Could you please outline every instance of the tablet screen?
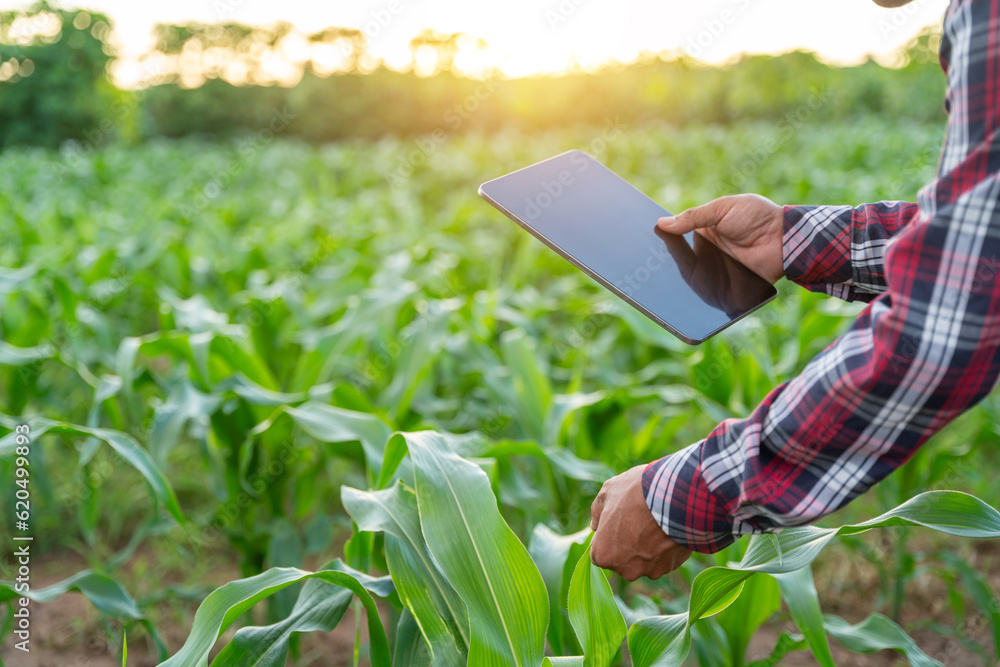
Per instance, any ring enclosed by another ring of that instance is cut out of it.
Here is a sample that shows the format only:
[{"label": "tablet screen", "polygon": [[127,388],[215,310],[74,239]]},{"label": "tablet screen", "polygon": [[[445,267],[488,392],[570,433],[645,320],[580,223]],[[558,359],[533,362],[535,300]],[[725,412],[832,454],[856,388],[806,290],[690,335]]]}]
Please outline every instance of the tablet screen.
[{"label": "tablet screen", "polygon": [[696,233],[673,235],[657,229],[656,220],[669,212],[583,151],[570,151],[485,183],[480,188],[480,194],[505,214],[646,315],[688,343],[699,343],[767,302],[777,294],[774,287]]}]

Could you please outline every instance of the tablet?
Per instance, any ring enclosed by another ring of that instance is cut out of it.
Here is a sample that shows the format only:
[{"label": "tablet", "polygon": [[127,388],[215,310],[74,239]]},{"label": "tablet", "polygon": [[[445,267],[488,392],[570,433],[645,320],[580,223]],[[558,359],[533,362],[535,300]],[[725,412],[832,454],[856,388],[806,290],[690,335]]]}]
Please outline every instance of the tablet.
[{"label": "tablet", "polygon": [[697,345],[770,301],[778,294],[773,286],[698,234],[675,235],[660,231],[655,222],[669,212],[584,151],[572,150],[482,184],[478,194],[495,207],[606,288],[686,343]]}]

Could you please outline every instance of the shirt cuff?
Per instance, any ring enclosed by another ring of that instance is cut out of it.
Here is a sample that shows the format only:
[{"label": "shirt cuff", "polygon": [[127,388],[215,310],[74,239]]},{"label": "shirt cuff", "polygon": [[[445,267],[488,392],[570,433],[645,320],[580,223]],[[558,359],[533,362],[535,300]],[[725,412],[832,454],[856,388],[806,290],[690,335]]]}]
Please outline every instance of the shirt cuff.
[{"label": "shirt cuff", "polygon": [[703,440],[649,464],[644,470],[642,478],[643,495],[654,518],[668,536],[683,547],[702,553],[715,553],[735,542],[733,518],[725,510],[724,503],[706,484],[701,472],[701,457]]},{"label": "shirt cuff", "polygon": [[859,296],[852,287],[854,277],[851,260],[851,227],[854,208],[850,206],[785,206],[782,245],[785,276],[790,280],[809,290],[824,293],[848,301],[854,301]]}]

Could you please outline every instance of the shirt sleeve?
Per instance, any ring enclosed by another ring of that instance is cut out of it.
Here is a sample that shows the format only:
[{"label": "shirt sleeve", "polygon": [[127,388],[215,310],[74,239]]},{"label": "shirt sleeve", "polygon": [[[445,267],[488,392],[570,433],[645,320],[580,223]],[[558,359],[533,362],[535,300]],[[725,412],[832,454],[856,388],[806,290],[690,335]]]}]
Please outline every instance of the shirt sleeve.
[{"label": "shirt sleeve", "polygon": [[885,252],[888,241],[918,217],[919,206],[914,203],[895,201],[857,206],[785,206],[783,244],[785,277],[810,290],[824,293],[849,301],[859,300],[868,302],[886,290],[885,269]]},{"label": "shirt sleeve", "polygon": [[[1000,100],[1000,0],[953,0],[946,14],[941,56],[948,76],[948,128],[937,178],[918,193],[918,212],[880,251],[885,285],[853,322],[852,326],[793,379],[775,388],[747,419],[721,422],[705,439],[646,466],[642,487],[651,513],[670,537],[690,549],[711,554],[729,545],[739,536],[810,523],[845,505],[903,464],[929,437],[990,393],[1000,374]],[[828,222],[852,231],[849,251],[846,231],[833,233],[835,260],[824,261],[822,243],[809,243],[810,250],[801,250],[803,235],[792,234],[793,265],[805,251],[808,285],[841,285],[859,295],[857,273],[852,263],[855,211],[833,211],[840,222]],[[830,208],[816,217],[831,220]]]}]

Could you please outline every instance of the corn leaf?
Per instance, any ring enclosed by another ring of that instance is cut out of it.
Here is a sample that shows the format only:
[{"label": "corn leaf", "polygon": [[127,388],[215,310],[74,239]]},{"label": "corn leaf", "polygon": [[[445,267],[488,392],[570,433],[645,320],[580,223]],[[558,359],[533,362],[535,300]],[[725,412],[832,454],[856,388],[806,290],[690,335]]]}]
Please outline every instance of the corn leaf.
[{"label": "corn leaf", "polygon": [[813,654],[822,667],[834,667],[835,663],[831,654],[824,629],[822,612],[813,579],[811,566],[790,572],[775,574],[780,587],[782,595],[795,622],[801,631]]},{"label": "corn leaf", "polygon": [[[835,536],[861,533],[875,528],[902,526],[924,526],[950,535],[979,539],[1000,537],[1000,512],[975,497],[955,491],[933,491],[918,495],[900,506],[873,519],[857,524],[828,529],[813,527],[786,529],[779,533],[776,539],[754,535],[740,564],[735,567],[712,567],[701,572],[694,580],[687,613],[649,618],[636,622],[628,631],[628,644],[636,667],[680,665],[686,657],[690,646],[690,623],[720,611],[733,602],[747,579],[757,573],[781,574],[795,571],[808,566]],[[897,633],[892,640],[900,647],[913,652],[914,647],[904,642]],[[873,621],[872,626],[880,630],[890,631],[879,621]]]},{"label": "corn leaf", "polygon": [[318,579],[349,590],[361,600],[366,612],[373,667],[390,667],[390,653],[385,631],[373,599],[367,589],[353,577],[343,572],[328,570],[309,572],[294,568],[272,568],[256,576],[230,582],[212,592],[199,607],[195,615],[192,630],[185,643],[175,655],[160,665],[164,667],[204,667],[207,663],[209,652],[224,631],[257,602],[292,584],[311,579]]},{"label": "corn leaf", "polygon": [[251,626],[240,629],[229,644],[223,649],[212,663],[212,667],[282,667],[286,664],[289,642],[292,632],[333,631],[348,608],[353,597],[353,591],[316,579],[310,579],[305,583],[290,615],[280,622],[264,627]]},{"label": "corn leaf", "polygon": [[824,617],[824,625],[827,631],[840,643],[850,650],[857,653],[870,653],[887,649],[895,649],[905,654],[911,665],[915,667],[943,667],[941,663],[931,658],[924,653],[901,627],[885,616],[875,613],[856,625],[851,625],[839,617],[828,615]]},{"label": "corn leaf", "polygon": [[[47,433],[92,436],[105,442],[142,475],[148,483],[152,494],[179,523],[184,523],[185,519],[171,485],[159,467],[142,447],[130,436],[119,431],[101,428],[95,428],[55,421],[39,417],[30,419],[30,429],[32,441]],[[16,441],[16,433],[12,432],[0,440],[0,459],[13,454]]]},{"label": "corn leaf", "polygon": [[416,490],[422,528],[430,552],[468,608],[471,632],[468,663],[485,667],[501,666],[534,667],[542,662],[548,611],[548,598],[542,578],[524,547],[500,516],[488,478],[480,467],[457,456],[442,435],[431,432],[401,434],[406,440],[413,463],[417,486]]},{"label": "corn leaf", "polygon": [[470,635],[468,617],[464,604],[433,560],[421,531],[416,495],[400,481],[394,486],[386,490],[366,492],[342,486],[341,499],[345,508],[361,531],[386,532],[386,559],[402,603],[413,616],[436,664],[461,664],[461,659],[466,655]]},{"label": "corn leaf", "polygon": [[604,571],[591,563],[589,538],[587,548],[578,562],[570,584],[568,600],[568,611],[571,623],[584,651],[584,666],[589,667],[610,667],[626,634],[626,624],[618,608]]}]

